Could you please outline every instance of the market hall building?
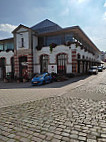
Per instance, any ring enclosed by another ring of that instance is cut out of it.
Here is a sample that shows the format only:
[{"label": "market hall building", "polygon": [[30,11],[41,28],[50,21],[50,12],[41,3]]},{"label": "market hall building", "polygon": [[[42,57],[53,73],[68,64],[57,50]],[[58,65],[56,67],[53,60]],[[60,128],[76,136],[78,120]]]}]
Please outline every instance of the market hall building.
[{"label": "market hall building", "polygon": [[[5,49],[1,50],[3,39],[0,43],[0,64],[1,71],[3,67],[6,73],[10,71],[11,73],[14,68],[14,76],[17,77],[23,77],[25,72],[26,72],[29,78],[31,78],[33,74],[47,72],[52,73],[52,72],[63,75],[72,73],[75,74],[80,74],[87,73],[88,70],[91,65],[100,65],[101,61],[100,54],[101,56],[101,54],[99,50],[95,45],[82,30],[79,26],[75,26],[66,28],[61,27],[55,23],[47,19],[30,28],[23,25],[19,25],[13,32],[14,38],[13,37],[14,49],[14,54],[13,52],[11,56],[9,56],[11,51],[7,52],[6,58],[5,56],[4,58]],[[7,68],[8,64],[8,61],[11,66],[10,68]],[[14,64],[12,63],[11,58],[14,59]],[[6,44],[10,43],[7,39]],[[1,62],[4,62],[2,66]],[[5,59],[5,61],[1,60]]]}]

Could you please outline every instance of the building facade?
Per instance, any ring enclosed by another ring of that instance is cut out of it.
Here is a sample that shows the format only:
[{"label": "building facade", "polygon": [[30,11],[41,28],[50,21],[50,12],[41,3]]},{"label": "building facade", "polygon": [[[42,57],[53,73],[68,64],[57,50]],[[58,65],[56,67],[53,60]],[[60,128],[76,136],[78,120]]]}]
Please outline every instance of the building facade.
[{"label": "building facade", "polygon": [[38,73],[48,72],[50,73],[54,72],[60,74],[68,74],[72,73],[77,74],[82,73],[86,73],[90,66],[93,65],[99,65],[101,61],[100,55],[100,51],[99,50],[94,44],[87,36],[82,30],[79,26],[77,26],[66,28],[62,28],[58,25],[47,19],[30,28],[23,25],[19,25],[13,32],[14,38],[14,76],[19,77],[23,77],[26,73],[29,78],[31,78],[33,74]]},{"label": "building facade", "polygon": [[106,62],[106,52],[103,52],[102,50],[101,55],[101,60],[104,62]]},{"label": "building facade", "polygon": [[6,75],[6,73],[11,72],[13,77],[14,75],[14,39],[13,38],[9,38],[9,39],[0,40],[0,79],[3,79]]}]

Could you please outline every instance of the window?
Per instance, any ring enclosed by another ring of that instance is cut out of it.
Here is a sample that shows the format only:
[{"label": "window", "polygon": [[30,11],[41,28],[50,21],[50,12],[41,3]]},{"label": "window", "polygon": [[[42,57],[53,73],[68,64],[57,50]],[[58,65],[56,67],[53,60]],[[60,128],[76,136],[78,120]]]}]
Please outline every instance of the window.
[{"label": "window", "polygon": [[3,48],[3,44],[0,44],[0,49],[2,52]]},{"label": "window", "polygon": [[21,47],[24,47],[24,38],[21,38]]},{"label": "window", "polygon": [[49,46],[52,42],[53,43],[60,45],[62,41],[62,39],[61,35],[56,35],[58,36],[52,36],[46,37],[45,45]]},{"label": "window", "polygon": [[67,41],[74,42],[73,34],[71,33],[69,34],[65,34],[65,43]]},{"label": "window", "polygon": [[4,49],[7,50],[13,50],[14,48],[14,47],[13,43],[5,43],[4,45]]}]

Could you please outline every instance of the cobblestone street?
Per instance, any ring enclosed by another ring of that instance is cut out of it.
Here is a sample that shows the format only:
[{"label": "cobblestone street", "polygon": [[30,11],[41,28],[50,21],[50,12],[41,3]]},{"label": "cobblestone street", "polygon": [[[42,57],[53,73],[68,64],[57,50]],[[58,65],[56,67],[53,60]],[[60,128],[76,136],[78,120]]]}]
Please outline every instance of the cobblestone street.
[{"label": "cobblestone street", "polygon": [[[89,77],[75,82],[75,80],[71,83],[61,87],[56,88],[54,87],[55,83],[54,84],[50,84],[43,86],[46,88],[38,87],[33,88],[13,89],[0,89],[0,102],[2,99],[2,103],[0,103],[0,142],[106,142],[106,71],[103,72]],[[22,92],[23,96],[19,95],[18,97],[14,94],[15,90],[17,95]],[[3,92],[7,96],[3,98]],[[19,98],[20,101],[15,100]],[[6,106],[5,100],[8,104]],[[8,97],[10,99],[7,101]]]}]

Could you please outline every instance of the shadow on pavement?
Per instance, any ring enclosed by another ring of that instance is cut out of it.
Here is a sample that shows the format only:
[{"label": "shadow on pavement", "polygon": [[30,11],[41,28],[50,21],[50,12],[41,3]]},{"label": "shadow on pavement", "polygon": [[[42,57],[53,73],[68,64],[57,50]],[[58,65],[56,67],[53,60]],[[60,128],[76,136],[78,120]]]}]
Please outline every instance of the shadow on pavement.
[{"label": "shadow on pavement", "polygon": [[8,82],[10,83],[5,83],[2,81],[0,81],[0,89],[18,89],[22,88],[20,89],[24,88],[22,89],[27,88],[35,88],[33,89],[38,88],[60,88],[75,82],[86,79],[87,78],[91,76],[86,75],[84,76],[79,76],[71,78],[66,81],[60,82],[52,82],[52,83],[39,86],[33,86],[32,87],[31,82],[22,83],[21,81],[21,83],[11,82],[12,83]]}]

